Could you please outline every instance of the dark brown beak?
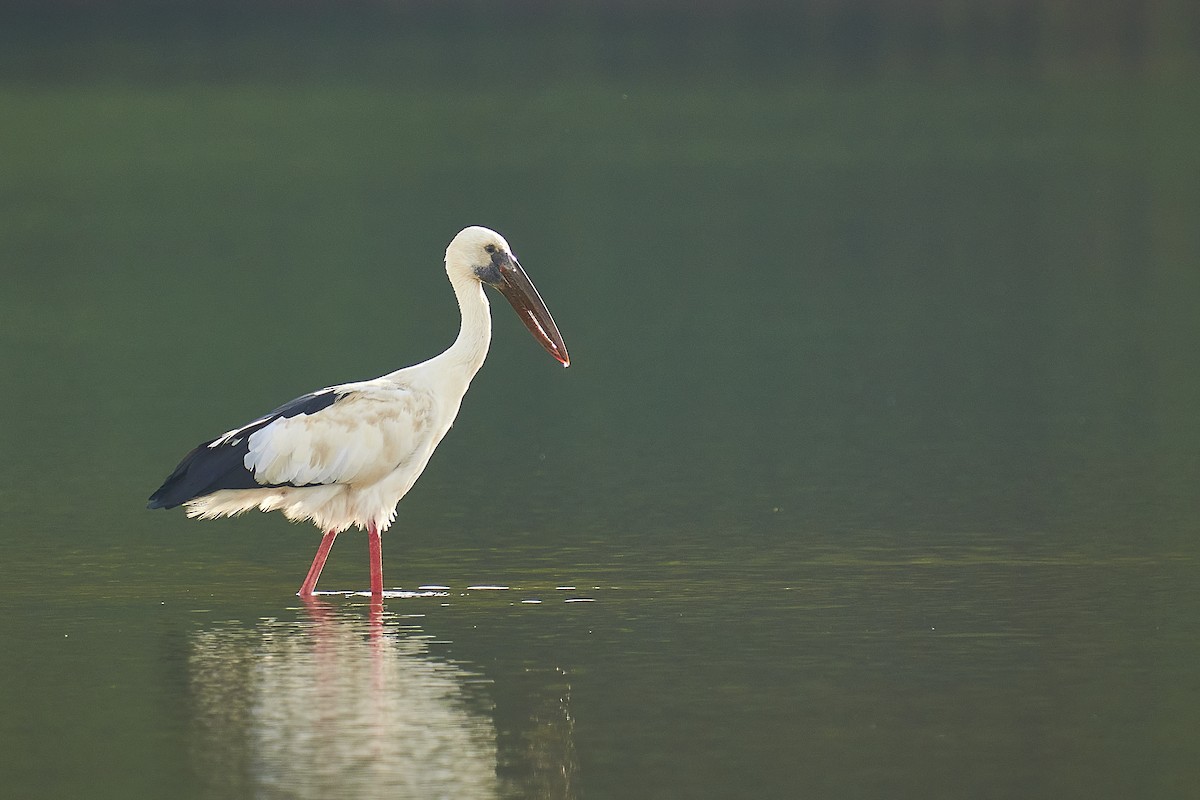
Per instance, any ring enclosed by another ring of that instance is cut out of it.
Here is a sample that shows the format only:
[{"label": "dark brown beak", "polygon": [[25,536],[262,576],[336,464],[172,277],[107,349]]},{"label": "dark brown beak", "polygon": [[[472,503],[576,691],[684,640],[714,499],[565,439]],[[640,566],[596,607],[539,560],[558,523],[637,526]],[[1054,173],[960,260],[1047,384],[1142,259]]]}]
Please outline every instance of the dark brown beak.
[{"label": "dark brown beak", "polygon": [[557,360],[565,367],[571,363],[560,333],[551,315],[534,286],[517,260],[507,253],[497,252],[493,258],[493,266],[500,279],[487,281],[504,295],[537,341]]}]

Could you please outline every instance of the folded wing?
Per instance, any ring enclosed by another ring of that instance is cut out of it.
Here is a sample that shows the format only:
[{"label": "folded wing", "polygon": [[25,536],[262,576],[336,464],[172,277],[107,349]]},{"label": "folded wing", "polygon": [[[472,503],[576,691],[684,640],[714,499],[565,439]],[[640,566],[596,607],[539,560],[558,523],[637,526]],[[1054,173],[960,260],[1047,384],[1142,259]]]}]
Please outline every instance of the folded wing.
[{"label": "folded wing", "polygon": [[149,508],[170,508],[223,489],[242,489],[372,482],[403,466],[427,445],[433,426],[432,401],[425,395],[392,385],[383,386],[368,382],[324,389],[296,399],[254,421],[193,449],[150,499]]}]

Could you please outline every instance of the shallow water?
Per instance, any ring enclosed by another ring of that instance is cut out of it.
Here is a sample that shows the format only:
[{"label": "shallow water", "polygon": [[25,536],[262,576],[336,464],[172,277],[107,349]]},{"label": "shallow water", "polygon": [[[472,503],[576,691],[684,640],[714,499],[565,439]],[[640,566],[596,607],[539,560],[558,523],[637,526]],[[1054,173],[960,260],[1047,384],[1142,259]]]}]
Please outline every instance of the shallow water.
[{"label": "shallow water", "polygon": [[[730,38],[719,77],[675,51],[624,45],[627,59],[548,72],[531,56],[472,84],[487,60],[448,67],[429,43],[397,56],[378,33],[309,31],[292,45],[252,28],[240,37],[218,30],[188,47],[156,28],[96,39],[74,30],[76,62],[44,37],[4,51],[0,101],[7,114],[0,217],[0,365],[10,390],[0,395],[0,478],[7,614],[0,616],[0,785],[13,797],[1086,797],[1187,797],[1196,784],[1197,530],[1200,256],[1196,86],[1116,61],[1096,72],[845,75],[765,55],[740,62]],[[458,326],[439,259],[451,235],[468,223],[490,224],[508,237],[562,328],[573,366],[559,369],[494,297],[494,347],[454,426],[384,540],[386,600],[369,602],[365,536],[341,536],[312,603],[294,597],[320,536],[266,514],[206,523],[144,509],[144,500],[188,448],[296,395],[335,382],[370,377],[438,353]],[[536,54],[559,52],[561,31],[521,40]],[[322,55],[308,72],[280,73],[306,47]]]}]

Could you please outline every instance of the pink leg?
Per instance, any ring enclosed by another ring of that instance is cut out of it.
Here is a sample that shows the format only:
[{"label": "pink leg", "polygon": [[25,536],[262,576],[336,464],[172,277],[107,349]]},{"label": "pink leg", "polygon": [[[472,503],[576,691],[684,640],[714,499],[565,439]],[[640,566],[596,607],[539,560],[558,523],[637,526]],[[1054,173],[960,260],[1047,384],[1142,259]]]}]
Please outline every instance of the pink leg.
[{"label": "pink leg", "polygon": [[368,537],[370,564],[371,596],[381,598],[383,591],[383,579],[381,545],[381,536],[375,524],[371,523],[368,527]]},{"label": "pink leg", "polygon": [[318,579],[338,532],[330,529],[324,536],[307,575],[298,593],[300,597],[308,598],[312,596]]}]

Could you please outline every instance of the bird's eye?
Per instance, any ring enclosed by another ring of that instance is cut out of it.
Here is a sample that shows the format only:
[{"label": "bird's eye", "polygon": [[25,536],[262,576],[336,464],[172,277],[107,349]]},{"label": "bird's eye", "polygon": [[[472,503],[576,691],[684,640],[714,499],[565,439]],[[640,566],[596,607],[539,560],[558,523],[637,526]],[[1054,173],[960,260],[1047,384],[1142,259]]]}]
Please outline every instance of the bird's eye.
[{"label": "bird's eye", "polygon": [[487,244],[484,249],[490,254],[496,253],[497,249],[494,244]]}]

